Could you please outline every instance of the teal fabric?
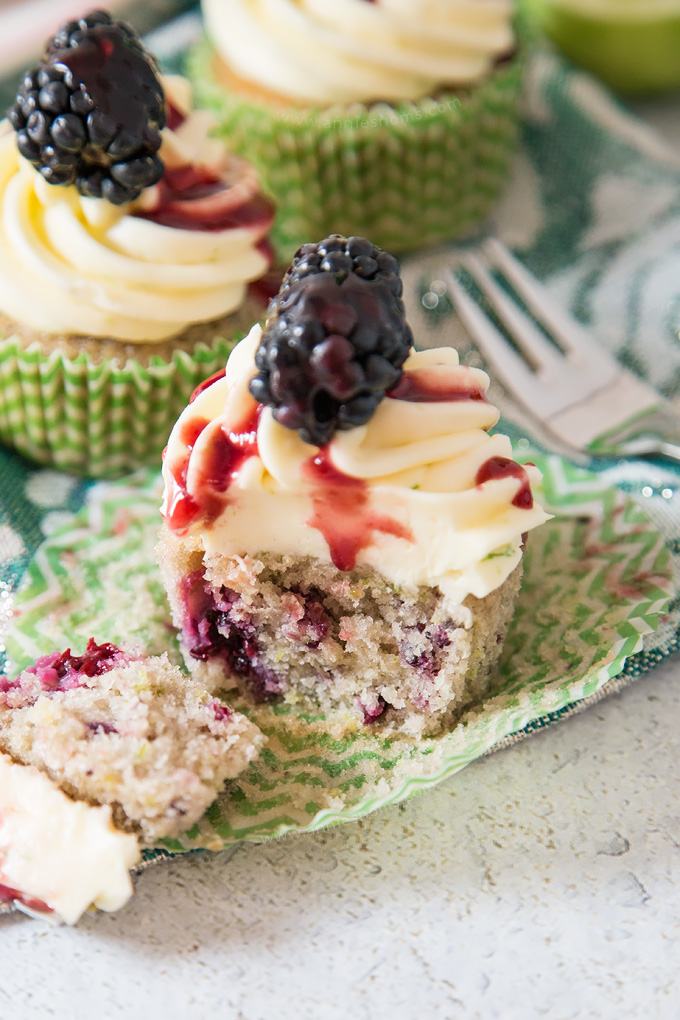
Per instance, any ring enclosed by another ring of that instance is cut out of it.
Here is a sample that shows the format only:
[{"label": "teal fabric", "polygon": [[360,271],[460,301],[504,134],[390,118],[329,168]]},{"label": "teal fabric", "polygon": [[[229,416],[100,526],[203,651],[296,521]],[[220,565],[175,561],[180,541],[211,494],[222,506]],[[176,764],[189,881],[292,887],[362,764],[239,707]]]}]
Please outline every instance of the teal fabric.
[{"label": "teal fabric", "polygon": [[[530,75],[522,150],[517,175],[492,229],[514,246],[526,263],[600,340],[680,406],[680,153],[676,156],[587,77],[570,69],[555,57],[544,53],[536,59]],[[84,501],[90,482],[32,466],[10,452],[0,449],[0,646],[13,594],[29,561],[44,536],[67,522]],[[635,462],[590,464],[643,505],[665,537],[680,578],[680,469],[663,463]],[[415,256],[406,262],[406,275],[412,304],[419,307],[432,342],[444,342],[450,335],[452,312],[445,298],[431,286],[452,258],[447,247]],[[628,660],[624,673],[631,679],[643,673],[678,648],[680,639],[680,602],[676,600],[658,633],[648,640],[646,650]],[[196,30],[196,19],[184,19],[155,43],[163,47],[168,66],[178,67],[178,51]],[[523,415],[500,392],[499,399],[508,429],[516,440],[541,441],[540,431],[527,429]],[[426,312],[419,299],[424,292],[428,303],[436,306]]]}]

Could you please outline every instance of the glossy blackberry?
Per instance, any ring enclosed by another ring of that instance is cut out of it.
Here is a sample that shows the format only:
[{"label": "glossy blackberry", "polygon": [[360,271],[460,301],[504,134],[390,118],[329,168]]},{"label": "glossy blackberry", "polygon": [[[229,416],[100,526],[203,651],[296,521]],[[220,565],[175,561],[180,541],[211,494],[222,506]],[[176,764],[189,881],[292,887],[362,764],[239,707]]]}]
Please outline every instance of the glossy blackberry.
[{"label": "glossy blackberry", "polygon": [[324,273],[333,273],[339,280],[351,274],[366,280],[382,280],[395,296],[400,297],[403,289],[399,273],[399,265],[395,257],[374,245],[371,241],[361,237],[348,237],[336,234],[316,243],[305,244],[298,250],[291,265],[282,282],[281,293],[298,281],[309,276]]},{"label": "glossy blackberry", "polygon": [[97,11],[63,26],[47,44],[39,65],[26,74],[7,116],[17,133],[17,146],[22,155],[33,164],[50,184],[75,186],[83,196],[103,198],[117,205],[136,199],[143,189],[159,182],[165,168],[158,154],[166,115],[164,94],[155,61],[144,49],[133,28],[122,22],[114,22],[106,11]]},{"label": "glossy blackberry", "polygon": [[305,244],[297,253],[278,294],[269,308],[269,317],[255,359],[258,373],[250,383],[250,391],[257,401],[272,407],[275,419],[285,427],[298,431],[304,441],[321,447],[331,440],[335,432],[366,424],[389,389],[397,384],[413,341],[401,299],[402,287],[397,260],[364,238],[333,235],[318,244]]}]

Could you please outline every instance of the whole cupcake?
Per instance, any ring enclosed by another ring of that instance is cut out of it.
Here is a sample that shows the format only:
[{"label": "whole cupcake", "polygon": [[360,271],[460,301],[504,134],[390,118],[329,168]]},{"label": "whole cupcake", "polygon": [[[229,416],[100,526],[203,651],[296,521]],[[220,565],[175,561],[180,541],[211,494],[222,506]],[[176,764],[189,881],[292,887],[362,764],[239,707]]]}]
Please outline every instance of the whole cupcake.
[{"label": "whole cupcake", "polygon": [[159,457],[172,423],[196,384],[223,364],[234,343],[264,308],[249,285],[268,271],[271,253],[266,236],[273,218],[273,205],[261,193],[258,176],[248,163],[228,155],[223,143],[210,138],[212,116],[192,109],[190,85],[182,78],[161,78],[156,64],[130,27],[99,11],[64,26],[48,43],[38,65],[26,73],[0,139],[0,440],[32,459],[67,470],[99,477],[115,476]]},{"label": "whole cupcake", "polygon": [[508,0],[202,0],[208,38],[190,55],[189,74],[196,86],[198,101],[214,110],[231,147],[251,159],[280,206],[273,240],[286,261],[305,239],[339,230],[354,234],[366,233],[385,248],[403,250],[466,233],[486,217],[504,182],[516,134],[521,63],[512,24],[513,4]]}]

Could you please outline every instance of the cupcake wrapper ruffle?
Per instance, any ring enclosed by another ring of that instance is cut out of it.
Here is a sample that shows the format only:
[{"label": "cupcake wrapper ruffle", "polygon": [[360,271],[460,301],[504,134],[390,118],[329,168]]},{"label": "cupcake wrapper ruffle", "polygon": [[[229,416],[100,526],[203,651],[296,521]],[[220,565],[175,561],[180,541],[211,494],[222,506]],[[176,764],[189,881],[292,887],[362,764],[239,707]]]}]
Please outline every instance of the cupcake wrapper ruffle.
[{"label": "cupcake wrapper ruffle", "polygon": [[154,356],[146,366],[130,358],[121,364],[112,358],[96,365],[84,352],[73,359],[56,349],[47,354],[35,344],[25,347],[16,339],[0,340],[0,441],[33,461],[73,473],[99,478],[117,477],[144,465],[158,463],[173,426],[194,388],[206,378],[223,368],[238,337],[227,339],[217,337],[212,345],[198,344],[191,354],[176,349],[170,362]]},{"label": "cupcake wrapper ruffle", "polygon": [[227,91],[213,73],[214,50],[204,40],[188,56],[188,73],[194,84],[198,101],[218,115],[219,128],[233,151],[248,158],[259,170],[263,183],[278,203],[278,215],[272,236],[280,258],[287,261],[300,244],[335,232],[364,235],[388,250],[402,251],[466,234],[485,220],[505,182],[518,131],[518,107],[523,61],[519,56],[498,67],[488,79],[468,91],[448,93],[414,102],[366,105],[357,103],[328,109],[276,108]]}]

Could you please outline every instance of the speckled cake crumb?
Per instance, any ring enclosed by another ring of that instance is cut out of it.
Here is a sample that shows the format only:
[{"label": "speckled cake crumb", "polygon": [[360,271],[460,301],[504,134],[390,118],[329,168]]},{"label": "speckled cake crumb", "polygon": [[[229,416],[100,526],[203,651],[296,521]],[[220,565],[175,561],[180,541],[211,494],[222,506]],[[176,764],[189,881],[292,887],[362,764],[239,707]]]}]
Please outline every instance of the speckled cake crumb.
[{"label": "speckled cake crumb", "polygon": [[258,753],[264,739],[256,726],[209,693],[198,681],[186,677],[165,655],[141,660],[112,645],[97,645],[92,639],[83,655],[72,655],[70,651],[44,656],[13,680],[0,677],[0,750],[21,764],[32,765],[49,775],[64,792],[76,798],[111,806],[116,826],[137,833],[145,844],[179,834],[197,821],[217,795],[226,780],[239,774]]},{"label": "speckled cake crumb", "polygon": [[414,593],[401,592],[371,570],[340,571],[323,561],[265,554],[246,558],[204,554],[196,540],[175,538],[166,528],[159,547],[160,563],[186,662],[195,678],[213,690],[232,686],[255,702],[282,700],[303,710],[333,714],[328,724],[347,732],[367,725],[418,736],[439,731],[487,694],[512,614],[521,576],[520,565],[497,590],[482,600],[470,595],[462,604],[454,603],[434,588],[421,587]]}]

